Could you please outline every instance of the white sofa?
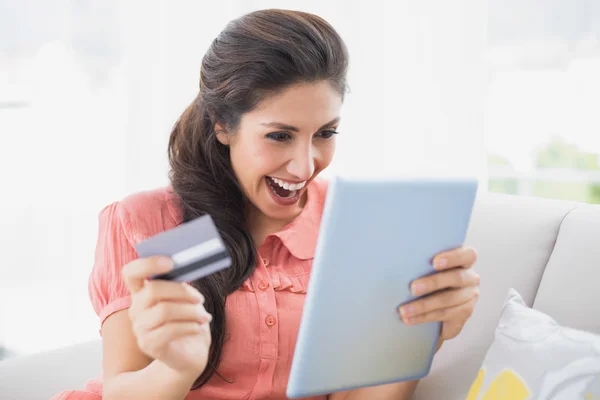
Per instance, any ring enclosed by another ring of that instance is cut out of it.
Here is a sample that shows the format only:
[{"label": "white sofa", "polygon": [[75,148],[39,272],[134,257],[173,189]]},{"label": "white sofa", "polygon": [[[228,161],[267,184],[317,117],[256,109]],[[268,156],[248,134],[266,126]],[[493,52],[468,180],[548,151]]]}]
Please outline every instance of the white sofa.
[{"label": "white sofa", "polygon": [[[482,278],[480,299],[473,316],[459,337],[445,344],[436,357],[431,373],[420,383],[415,399],[420,400],[464,400],[486,352],[493,339],[496,323],[509,288],[514,287],[529,305],[547,313],[562,324],[600,334],[600,206],[596,206],[559,201],[490,194],[485,194],[478,197],[466,243],[475,247],[479,250],[479,260],[476,267]],[[80,389],[85,380],[100,373],[101,359],[100,341],[96,341],[42,354],[0,362],[0,399],[15,400],[33,400],[48,399],[60,389]]]}]

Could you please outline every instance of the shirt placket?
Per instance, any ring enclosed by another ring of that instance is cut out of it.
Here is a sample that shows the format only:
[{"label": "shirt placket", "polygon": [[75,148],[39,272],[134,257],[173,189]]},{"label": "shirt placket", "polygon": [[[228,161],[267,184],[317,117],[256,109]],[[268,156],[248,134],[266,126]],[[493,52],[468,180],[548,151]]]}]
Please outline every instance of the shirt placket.
[{"label": "shirt placket", "polygon": [[252,284],[255,290],[259,312],[259,324],[260,346],[259,354],[260,358],[258,379],[251,398],[258,399],[266,396],[272,391],[273,385],[273,380],[276,364],[278,348],[278,334],[279,334],[277,314],[277,308],[274,289],[267,268],[270,263],[268,250],[263,250],[258,252],[257,268],[251,278]]}]

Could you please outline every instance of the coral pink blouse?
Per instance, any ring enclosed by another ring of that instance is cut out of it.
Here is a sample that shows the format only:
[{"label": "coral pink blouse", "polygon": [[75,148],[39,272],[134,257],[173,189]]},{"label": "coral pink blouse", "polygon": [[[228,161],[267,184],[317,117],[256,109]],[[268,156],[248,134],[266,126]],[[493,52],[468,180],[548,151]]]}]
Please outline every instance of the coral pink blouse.
[{"label": "coral pink blouse", "polygon": [[[228,383],[215,374],[206,385],[188,394],[186,400],[215,399],[286,399],[285,392],[311,268],[327,187],[326,181],[315,180],[307,188],[307,202],[301,214],[280,232],[269,235],[258,249],[258,263],[252,276],[226,300],[226,313],[227,335],[218,372],[232,383]],[[160,232],[177,226],[181,220],[181,213],[174,201],[175,197],[168,187],[132,195],[103,209],[99,217],[99,233],[93,269],[89,281],[89,293],[93,307],[102,324],[111,314],[130,307],[130,295],[121,277],[121,267],[137,257],[134,244]],[[102,377],[88,381],[85,391],[102,394]],[[311,399],[326,399],[322,396]]]}]

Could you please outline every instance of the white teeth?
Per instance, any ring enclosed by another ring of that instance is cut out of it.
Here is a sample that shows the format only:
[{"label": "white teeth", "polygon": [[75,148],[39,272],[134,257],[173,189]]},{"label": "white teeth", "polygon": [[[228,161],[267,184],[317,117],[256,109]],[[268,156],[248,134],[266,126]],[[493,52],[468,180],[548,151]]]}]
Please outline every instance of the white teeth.
[{"label": "white teeth", "polygon": [[281,187],[287,190],[293,191],[294,190],[298,190],[304,187],[306,183],[306,182],[297,183],[295,184],[291,184],[289,183],[276,178],[271,177],[271,179]]}]

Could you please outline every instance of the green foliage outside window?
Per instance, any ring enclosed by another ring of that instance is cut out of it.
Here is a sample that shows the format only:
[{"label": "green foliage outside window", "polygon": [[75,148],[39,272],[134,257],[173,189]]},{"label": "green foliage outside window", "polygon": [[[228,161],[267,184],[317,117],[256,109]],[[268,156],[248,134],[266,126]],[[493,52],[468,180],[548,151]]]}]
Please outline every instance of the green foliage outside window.
[{"label": "green foliage outside window", "polygon": [[[596,154],[583,152],[576,145],[570,144],[559,138],[556,138],[537,153],[535,165],[538,170],[549,169],[568,169],[584,171],[600,171],[600,156]],[[568,200],[600,204],[600,184],[594,184],[582,182],[562,182],[558,180],[554,182],[533,182],[530,189],[533,196]],[[489,188],[491,192],[514,194],[519,194],[519,182],[515,179],[498,179],[492,178],[489,182]],[[489,154],[488,159],[489,166],[510,166],[508,159],[496,154]]]}]

